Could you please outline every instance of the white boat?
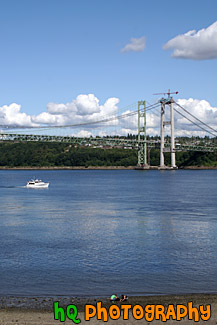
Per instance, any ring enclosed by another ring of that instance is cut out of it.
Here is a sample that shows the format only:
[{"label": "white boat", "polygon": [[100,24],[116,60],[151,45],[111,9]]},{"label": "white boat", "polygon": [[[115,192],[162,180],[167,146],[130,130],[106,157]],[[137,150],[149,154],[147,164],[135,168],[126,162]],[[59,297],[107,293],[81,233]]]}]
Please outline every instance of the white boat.
[{"label": "white boat", "polygon": [[41,180],[35,179],[34,180],[28,181],[26,187],[29,188],[48,188],[49,184],[48,182],[46,183]]}]

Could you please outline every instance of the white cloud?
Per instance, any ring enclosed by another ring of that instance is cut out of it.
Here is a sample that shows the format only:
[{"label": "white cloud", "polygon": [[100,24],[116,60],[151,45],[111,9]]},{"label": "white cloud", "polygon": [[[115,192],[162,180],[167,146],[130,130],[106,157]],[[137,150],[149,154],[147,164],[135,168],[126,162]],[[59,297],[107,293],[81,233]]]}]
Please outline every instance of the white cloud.
[{"label": "white cloud", "polygon": [[90,132],[86,130],[82,130],[78,132],[76,136],[78,137],[82,137],[86,138],[94,135]]},{"label": "white cloud", "polygon": [[147,135],[152,136],[159,136],[159,130],[152,128],[147,128]]},{"label": "white cloud", "polygon": [[36,124],[32,122],[31,116],[21,112],[21,106],[15,103],[13,103],[9,105],[5,105],[1,107],[0,108],[0,125],[5,126],[21,126],[19,127],[25,126],[29,127],[36,126]]},{"label": "white cloud", "polygon": [[[99,99],[92,94],[85,95],[81,94],[76,97],[72,102],[68,103],[48,103],[47,110],[37,115],[28,115],[25,113],[21,112],[21,105],[14,103],[9,105],[5,105],[0,108],[0,125],[5,126],[31,127],[42,126],[60,126],[76,124],[89,123],[93,121],[99,121],[107,118],[113,116],[117,116],[119,99],[117,98],[110,98],[102,105],[99,104]],[[118,121],[114,119],[114,120],[102,123],[105,126],[117,125]],[[96,127],[100,127],[100,124],[93,125]]]},{"label": "white cloud", "polygon": [[106,137],[108,134],[107,132],[103,131],[99,131],[98,134],[98,136],[102,137]]},{"label": "white cloud", "polygon": [[[120,120],[120,125],[122,128],[122,130],[127,130],[128,133],[137,134],[138,132],[138,115],[136,114],[137,115],[132,115],[127,117]],[[151,130],[151,135],[156,135],[156,132],[159,134],[158,130],[156,131],[154,131],[155,128],[159,129],[160,123],[160,118],[158,115],[151,113],[147,113],[146,118],[147,134],[149,134],[148,131],[150,132]],[[123,116],[126,114],[128,114],[132,111],[128,110],[121,114]],[[144,123],[142,117],[141,119],[141,127],[143,123]]]},{"label": "white cloud", "polygon": [[160,116],[152,113],[148,113],[147,115],[147,119],[145,120],[147,120],[146,125],[147,123],[147,127],[152,128],[159,128],[160,124]]},{"label": "white cloud", "polygon": [[206,28],[202,29],[198,31],[194,30],[189,31],[185,34],[179,35],[172,39],[167,42],[163,47],[166,51],[167,50],[173,49],[172,57],[176,58],[180,58],[196,60],[200,60],[217,59],[217,21]]},{"label": "white cloud", "polygon": [[[216,107],[212,107],[208,101],[189,98],[190,99],[180,99],[177,101],[179,105],[183,107],[193,115],[205,123],[214,128],[217,128],[217,109]],[[188,124],[192,126],[191,122],[188,121],[180,115],[176,114],[178,123],[181,124]],[[196,121],[190,116],[177,106],[176,109],[192,120],[193,120],[197,123],[199,122],[197,121]]]},{"label": "white cloud", "polygon": [[66,114],[70,112],[77,112],[77,108],[75,103],[73,102],[64,104],[48,103],[47,106],[47,112],[51,114],[57,115],[58,114]]},{"label": "white cloud", "polygon": [[32,116],[32,120],[33,122],[41,125],[41,124],[50,125],[66,125],[68,120],[67,116],[59,114],[56,114],[52,113],[52,114],[48,112],[42,112],[42,113],[36,116]]},{"label": "white cloud", "polygon": [[123,136],[127,136],[129,134],[137,135],[138,134],[137,130],[129,128],[122,128],[121,130],[120,128],[119,135]]},{"label": "white cloud", "polygon": [[145,47],[145,43],[146,39],[144,36],[140,38],[132,38],[130,39],[130,43],[126,44],[124,48],[122,50],[121,48],[121,53],[123,53],[131,51],[136,52],[140,52],[144,51]]},{"label": "white cloud", "polygon": [[[47,110],[37,115],[29,115],[21,111],[21,106],[15,103],[0,107],[0,125],[11,127],[16,126],[20,127],[53,126],[51,125],[59,126],[90,123],[94,121],[100,121],[111,117],[115,118],[118,114],[118,108],[119,98],[110,98],[105,101],[104,104],[100,105],[98,98],[91,94],[87,95],[80,95],[69,103],[48,103]],[[115,119],[104,123],[84,125],[73,129],[74,136],[86,137],[100,135],[98,136],[115,135],[127,135],[128,133],[137,134],[138,124],[137,114],[117,120]],[[176,101],[192,114],[216,130],[217,128],[217,107],[212,107],[208,101],[189,98],[190,99],[180,99]],[[206,133],[175,112],[174,114],[175,120],[175,136],[184,135],[188,136],[195,135],[204,136]],[[159,135],[160,119],[159,112],[157,116],[151,110],[147,114],[147,135]],[[179,111],[191,119],[194,119],[178,107],[173,106]],[[72,132],[72,128],[68,129],[62,131],[61,136]],[[169,120],[169,106],[166,109],[166,120]],[[126,110],[121,116],[132,112],[130,110]],[[166,135],[170,131],[167,126]]]},{"label": "white cloud", "polygon": [[81,115],[89,115],[95,113],[99,113],[100,111],[99,100],[92,94],[88,94],[90,95],[79,95],[74,102],[75,106],[76,104],[78,114]]},{"label": "white cloud", "polygon": [[[101,120],[105,119],[107,115],[109,116],[113,115],[116,116],[118,109],[117,105],[119,102],[119,98],[109,98],[103,105],[99,105],[99,99],[92,94],[86,95],[82,94],[78,95],[76,99],[69,103],[63,104],[65,103],[49,103],[47,106],[47,112],[44,112],[36,116],[32,116],[32,121],[39,124],[54,125],[66,125],[88,123],[94,121]],[[105,124],[109,125],[113,125],[117,123],[116,121],[112,121]]]},{"label": "white cloud", "polygon": [[208,134],[204,131],[203,133],[203,131],[187,130],[177,130],[175,136],[178,137],[191,137],[193,136],[198,137],[196,136],[203,137],[207,135]]},{"label": "white cloud", "polygon": [[[138,127],[138,118],[137,114],[135,115],[128,116],[124,118],[121,118],[120,121],[120,125],[125,129],[137,129]],[[120,115],[123,117],[124,117],[124,116],[129,114],[132,112],[129,110],[127,110]]]}]

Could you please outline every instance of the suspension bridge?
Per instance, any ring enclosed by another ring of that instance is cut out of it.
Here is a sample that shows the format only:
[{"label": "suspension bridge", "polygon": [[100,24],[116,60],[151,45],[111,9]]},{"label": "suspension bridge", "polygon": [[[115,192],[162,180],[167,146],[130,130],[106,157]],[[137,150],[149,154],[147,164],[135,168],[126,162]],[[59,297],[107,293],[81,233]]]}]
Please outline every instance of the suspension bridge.
[{"label": "suspension bridge", "polygon": [[[160,150],[160,156],[159,169],[176,169],[176,152],[181,151],[188,151],[217,152],[217,130],[207,124],[192,114],[186,109],[174,100],[169,90],[167,98],[163,97],[156,103],[151,105],[146,106],[146,101],[138,101],[137,106],[137,110],[109,116],[105,116],[101,119],[89,121],[82,123],[63,125],[49,125],[29,127],[21,127],[17,125],[10,126],[8,125],[0,125],[3,130],[0,134],[0,141],[27,142],[60,142],[82,146],[89,146],[103,148],[110,148],[112,147],[130,149],[136,149],[138,152],[138,160],[137,169],[149,169],[148,158],[148,153],[150,153],[150,149],[155,148]],[[137,134],[132,137],[117,135],[89,136],[74,136],[50,134],[44,134],[47,132],[53,130],[52,133],[56,132],[57,129],[67,129],[71,130],[75,128],[90,128],[107,126],[117,121],[130,120],[137,116],[138,125],[137,130]],[[205,141],[194,141],[186,143],[180,143],[175,137],[174,113],[178,114],[200,130],[213,137]],[[160,132],[160,137],[155,137],[158,139],[152,140],[147,135],[147,112],[152,112],[157,109],[159,110]],[[169,152],[171,156],[171,166],[165,166],[164,159],[164,155]],[[165,137],[167,131],[167,137]]]}]

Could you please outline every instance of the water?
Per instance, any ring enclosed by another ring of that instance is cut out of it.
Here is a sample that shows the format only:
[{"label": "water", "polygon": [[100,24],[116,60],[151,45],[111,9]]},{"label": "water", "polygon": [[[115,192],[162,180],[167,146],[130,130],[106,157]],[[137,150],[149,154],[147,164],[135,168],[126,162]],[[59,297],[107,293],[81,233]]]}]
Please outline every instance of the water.
[{"label": "water", "polygon": [[[132,295],[183,293],[217,293],[217,170],[198,171],[92,171],[0,171],[0,295],[48,296],[53,295],[90,296],[107,296],[115,292],[119,294],[124,293]],[[34,176],[50,183],[50,189],[28,189],[22,186]]]}]

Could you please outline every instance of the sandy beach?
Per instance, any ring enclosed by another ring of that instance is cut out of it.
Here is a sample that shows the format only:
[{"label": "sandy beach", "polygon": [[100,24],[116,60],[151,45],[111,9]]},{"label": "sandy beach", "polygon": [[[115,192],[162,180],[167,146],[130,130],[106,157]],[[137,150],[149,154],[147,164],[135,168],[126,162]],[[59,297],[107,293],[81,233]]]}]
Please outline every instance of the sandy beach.
[{"label": "sandy beach", "polygon": [[65,323],[54,319],[53,302],[58,301],[60,306],[66,309],[67,305],[72,304],[76,306],[78,310],[77,318],[81,320],[80,324],[100,324],[104,323],[111,324],[162,324],[161,315],[159,320],[154,320],[150,322],[143,318],[139,320],[134,318],[131,311],[129,313],[129,319],[124,321],[122,313],[119,319],[115,320],[108,317],[108,321],[99,320],[95,317],[92,317],[89,321],[85,321],[86,314],[84,312],[86,304],[96,306],[97,302],[101,301],[103,306],[108,310],[112,306],[119,307],[121,310],[123,304],[134,306],[139,305],[144,308],[147,305],[163,305],[166,311],[169,305],[183,305],[187,306],[189,302],[192,302],[194,307],[211,305],[211,316],[208,321],[202,320],[200,316],[199,322],[195,322],[194,319],[189,321],[187,316],[179,321],[170,318],[166,323],[173,324],[179,323],[186,324],[191,324],[196,323],[201,324],[205,323],[210,324],[217,324],[217,295],[201,294],[186,295],[153,296],[139,296],[129,297],[128,301],[123,303],[119,302],[111,303],[108,298],[92,298],[46,297],[29,298],[21,297],[0,297],[0,324],[9,325],[15,324],[24,325],[37,325],[62,324],[74,324],[74,322],[66,317]]}]

